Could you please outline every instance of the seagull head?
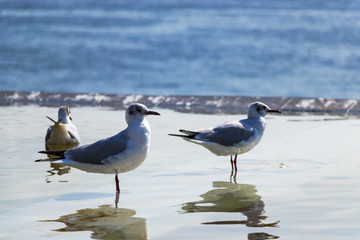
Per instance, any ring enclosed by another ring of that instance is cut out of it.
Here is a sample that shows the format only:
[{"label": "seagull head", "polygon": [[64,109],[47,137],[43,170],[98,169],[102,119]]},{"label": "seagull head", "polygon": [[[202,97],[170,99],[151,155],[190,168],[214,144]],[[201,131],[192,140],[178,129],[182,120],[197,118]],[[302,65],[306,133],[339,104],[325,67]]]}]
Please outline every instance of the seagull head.
[{"label": "seagull head", "polygon": [[267,115],[269,113],[281,113],[281,111],[279,110],[275,110],[270,108],[265,104],[261,102],[254,102],[249,106],[248,113],[248,118],[252,118],[263,117]]},{"label": "seagull head", "polygon": [[148,109],[145,105],[138,103],[133,103],[127,108],[126,113],[126,121],[129,125],[132,121],[137,120],[142,120],[148,115],[161,115],[157,112],[148,110]]},{"label": "seagull head", "polygon": [[71,114],[70,109],[68,106],[61,106],[58,111],[58,120],[61,120],[62,123],[67,123],[71,121],[72,119],[70,115]]}]

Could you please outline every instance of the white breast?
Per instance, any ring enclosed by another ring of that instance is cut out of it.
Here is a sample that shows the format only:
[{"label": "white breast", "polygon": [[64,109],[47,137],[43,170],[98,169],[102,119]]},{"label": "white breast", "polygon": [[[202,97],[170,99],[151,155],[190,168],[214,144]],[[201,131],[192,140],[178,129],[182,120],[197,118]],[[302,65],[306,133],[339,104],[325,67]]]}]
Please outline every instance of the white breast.
[{"label": "white breast", "polygon": [[138,167],[146,158],[149,150],[151,137],[151,133],[150,128],[148,123],[145,118],[140,124],[133,124],[128,127],[129,135],[130,139],[128,143],[128,149],[124,152],[119,154],[112,157],[110,157],[114,159],[109,159],[109,161],[113,162],[113,166],[120,172],[118,173],[130,171]]}]

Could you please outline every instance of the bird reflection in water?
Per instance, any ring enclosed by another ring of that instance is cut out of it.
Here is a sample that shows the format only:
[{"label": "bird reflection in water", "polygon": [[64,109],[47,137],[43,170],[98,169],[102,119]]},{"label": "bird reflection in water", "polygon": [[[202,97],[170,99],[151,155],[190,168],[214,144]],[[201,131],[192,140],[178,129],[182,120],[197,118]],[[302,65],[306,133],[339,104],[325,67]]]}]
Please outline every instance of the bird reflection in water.
[{"label": "bird reflection in water", "polygon": [[237,184],[236,177],[237,179],[237,171],[234,172],[232,169],[230,176],[230,183],[232,183],[232,182],[236,184]]},{"label": "bird reflection in water", "polygon": [[144,218],[134,217],[136,211],[131,209],[119,208],[115,208],[108,205],[103,205],[93,209],[88,208],[79,210],[76,213],[62,216],[56,220],[45,220],[41,222],[60,222],[66,225],[64,228],[57,229],[54,231],[63,232],[86,231],[92,231],[91,238],[96,239],[148,239],[146,225],[146,221]]},{"label": "bird reflection in water", "polygon": [[[67,166],[63,166],[59,164],[53,163],[52,160],[60,158],[59,157],[54,155],[48,154],[48,158],[47,159],[43,159],[40,161],[49,161],[51,169],[47,171],[49,174],[48,176],[47,174],[46,182],[50,183],[49,177],[50,177],[56,174],[59,175],[70,173],[71,169],[71,167]],[[68,145],[59,145],[61,144],[56,145],[52,145],[46,144],[46,150],[49,151],[64,151],[78,146],[80,144],[76,143],[78,144]]]},{"label": "bird reflection in water", "polygon": [[[264,215],[265,211],[264,209],[265,205],[261,198],[257,193],[257,191],[254,185],[246,184],[238,184],[230,182],[216,181],[213,184],[213,189],[201,195],[200,196],[204,199],[197,201],[184,203],[182,207],[183,213],[210,212],[234,213],[239,212],[246,216],[247,220],[226,220],[206,222],[202,223],[207,225],[236,224],[246,225],[248,227],[277,227],[279,221],[268,223],[265,222],[267,216]],[[273,239],[279,237],[263,233],[252,233],[247,237],[250,239]]]}]

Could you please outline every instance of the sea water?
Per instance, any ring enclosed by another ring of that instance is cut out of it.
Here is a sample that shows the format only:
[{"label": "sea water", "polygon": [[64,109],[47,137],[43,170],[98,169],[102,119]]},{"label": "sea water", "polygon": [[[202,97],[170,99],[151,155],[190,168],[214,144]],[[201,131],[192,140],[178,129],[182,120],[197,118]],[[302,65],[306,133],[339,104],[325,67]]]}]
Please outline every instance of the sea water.
[{"label": "sea water", "polygon": [[103,1],[85,0],[58,1],[26,0],[9,1],[0,0],[0,90],[68,92],[168,95],[224,95],[281,96],[346,98],[359,98],[360,86],[359,72],[360,60],[360,2],[356,0],[316,0],[312,1],[276,0],[233,1],[145,0],[134,1],[116,0]]}]

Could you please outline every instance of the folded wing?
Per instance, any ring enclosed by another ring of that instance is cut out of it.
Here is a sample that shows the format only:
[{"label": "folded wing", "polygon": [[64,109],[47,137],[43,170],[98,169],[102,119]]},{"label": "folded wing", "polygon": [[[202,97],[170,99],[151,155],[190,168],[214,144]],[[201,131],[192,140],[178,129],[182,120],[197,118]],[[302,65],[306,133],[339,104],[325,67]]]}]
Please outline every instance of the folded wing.
[{"label": "folded wing", "polygon": [[118,134],[108,138],[100,140],[92,144],[79,147],[68,150],[65,153],[65,158],[69,160],[75,161],[81,163],[100,164],[104,163],[102,161],[107,158],[121,153],[126,151],[128,143],[128,138],[126,132],[123,131]]},{"label": "folded wing", "polygon": [[239,122],[229,122],[211,129],[202,130],[196,131],[199,133],[195,137],[195,139],[214,142],[226,146],[232,146],[248,140],[256,134],[256,130],[253,128],[247,128]]}]

